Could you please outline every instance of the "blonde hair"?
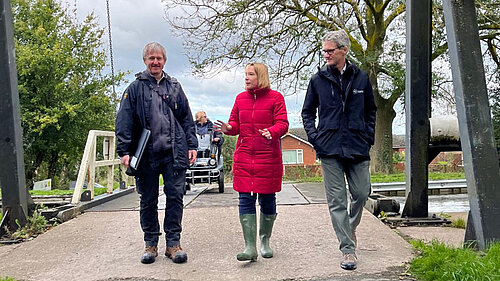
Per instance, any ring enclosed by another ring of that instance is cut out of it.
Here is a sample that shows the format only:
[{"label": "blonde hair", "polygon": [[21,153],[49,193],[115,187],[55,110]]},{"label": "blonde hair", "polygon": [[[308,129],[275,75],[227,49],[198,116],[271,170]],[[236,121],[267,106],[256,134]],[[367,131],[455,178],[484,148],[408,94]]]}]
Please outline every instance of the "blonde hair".
[{"label": "blonde hair", "polygon": [[264,64],[263,63],[251,62],[253,63],[248,63],[245,67],[245,71],[249,66],[253,66],[257,75],[258,85],[259,88],[270,88],[270,83],[268,71],[268,67]]},{"label": "blonde hair", "polygon": [[200,122],[198,121],[200,121],[202,116],[205,115],[206,117],[206,112],[204,111],[199,111],[195,113],[195,117],[196,121]]}]

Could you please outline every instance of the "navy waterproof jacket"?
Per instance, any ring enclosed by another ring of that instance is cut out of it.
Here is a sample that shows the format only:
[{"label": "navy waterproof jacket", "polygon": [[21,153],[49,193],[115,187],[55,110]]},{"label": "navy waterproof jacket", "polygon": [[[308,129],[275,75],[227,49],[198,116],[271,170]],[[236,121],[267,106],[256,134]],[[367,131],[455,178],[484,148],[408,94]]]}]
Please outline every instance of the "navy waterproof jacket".
[{"label": "navy waterproof jacket", "polygon": [[[146,112],[151,105],[152,95],[158,92],[156,79],[150,75],[146,70],[144,72],[136,74],[136,80],[124,91],[116,120],[117,152],[120,157],[124,155],[133,155],[136,149],[143,128],[150,129],[145,116]],[[167,87],[167,93],[162,100],[167,106],[163,106],[163,114],[169,114],[171,132],[171,144],[175,169],[187,169],[189,166],[189,161],[188,150],[196,150],[198,145],[191,113],[188,101],[179,82],[176,79],[165,74],[160,83]],[[139,174],[152,169],[154,165],[153,160],[151,140],[157,136],[151,135],[144,153],[139,164],[138,169],[134,174]]]},{"label": "navy waterproof jacket", "polygon": [[[374,142],[376,110],[372,88],[368,75],[353,64],[345,60],[347,64],[342,81],[346,96],[344,103],[342,96],[342,86],[339,78],[328,71],[327,65],[320,69],[312,77],[309,83],[302,110],[303,125],[308,136],[308,141],[313,144],[319,157],[330,156],[349,159],[360,158],[369,159],[369,151]],[[316,119],[318,115],[319,121],[316,127]]]}]

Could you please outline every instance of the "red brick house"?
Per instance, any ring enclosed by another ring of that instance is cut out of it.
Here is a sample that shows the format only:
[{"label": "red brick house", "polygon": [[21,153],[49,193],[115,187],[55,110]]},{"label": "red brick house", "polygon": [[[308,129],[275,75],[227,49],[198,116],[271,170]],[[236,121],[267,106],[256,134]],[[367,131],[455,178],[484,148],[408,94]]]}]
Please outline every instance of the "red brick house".
[{"label": "red brick house", "polygon": [[283,157],[283,165],[289,165],[304,166],[316,164],[317,156],[312,144],[307,141],[307,136],[305,130],[302,128],[290,128],[287,134],[281,138],[281,145]]}]

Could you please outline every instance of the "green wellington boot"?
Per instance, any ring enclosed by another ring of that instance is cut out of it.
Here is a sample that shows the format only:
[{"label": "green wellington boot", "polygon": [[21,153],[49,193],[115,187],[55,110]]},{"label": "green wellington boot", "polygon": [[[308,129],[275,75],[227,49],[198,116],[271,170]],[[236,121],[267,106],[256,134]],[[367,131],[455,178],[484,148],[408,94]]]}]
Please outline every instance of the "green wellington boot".
[{"label": "green wellington boot", "polygon": [[256,232],[257,225],[256,218],[256,214],[247,214],[243,215],[240,215],[240,222],[242,226],[243,233],[245,242],[245,248],[244,252],[237,254],[237,261],[246,261],[250,260],[252,261],[256,261],[258,256],[257,252],[256,243]]},{"label": "green wellington boot", "polygon": [[272,258],[273,256],[273,251],[270,247],[269,244],[269,240],[271,236],[272,232],[273,225],[276,218],[277,214],[271,215],[265,215],[261,213],[260,220],[260,226],[259,235],[261,242],[261,253],[262,257],[267,258]]}]

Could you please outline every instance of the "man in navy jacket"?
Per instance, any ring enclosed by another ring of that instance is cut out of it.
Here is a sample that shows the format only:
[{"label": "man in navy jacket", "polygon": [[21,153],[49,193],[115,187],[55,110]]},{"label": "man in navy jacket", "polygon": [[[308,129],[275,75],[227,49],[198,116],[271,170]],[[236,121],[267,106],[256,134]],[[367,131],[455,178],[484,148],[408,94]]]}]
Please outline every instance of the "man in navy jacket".
[{"label": "man in navy jacket", "polygon": [[[166,60],[165,48],[158,43],[154,42],[146,45],[143,52],[143,60],[147,69],[136,75],[136,80],[124,91],[116,121],[117,151],[122,163],[128,168],[127,173],[136,177],[137,190],[140,195],[140,219],[141,227],[144,233],[145,250],[141,257],[141,263],[153,263],[158,254],[157,249],[158,241],[161,234],[158,216],[159,175],[163,175],[164,185],[163,190],[167,197],[165,210],[164,227],[166,242],[166,248],[165,255],[170,258],[176,263],[181,263],[187,261],[187,255],[180,246],[181,225],[183,212],[183,198],[185,187],[185,173],[190,164],[196,160],[196,150],[198,145],[189,104],[180,84],[176,79],[169,76],[163,70]],[[136,150],[142,133],[144,129],[150,130],[150,136],[142,156],[135,170],[128,166]]]},{"label": "man in navy jacket", "polygon": [[[313,144],[321,163],[328,205],[333,226],[340,244],[342,255],[341,268],[348,270],[356,269],[357,257],[355,253],[356,245],[356,229],[361,219],[363,207],[371,191],[369,168],[369,151],[374,142],[376,110],[372,88],[367,74],[345,58],[350,48],[350,41],[347,33],[343,30],[327,32],[321,41],[326,65],[313,75],[309,83],[302,110],[302,116],[304,127],[307,133],[309,142]],[[350,198],[349,213],[347,195],[344,174],[348,182]],[[316,127],[317,115],[319,120]]]}]

